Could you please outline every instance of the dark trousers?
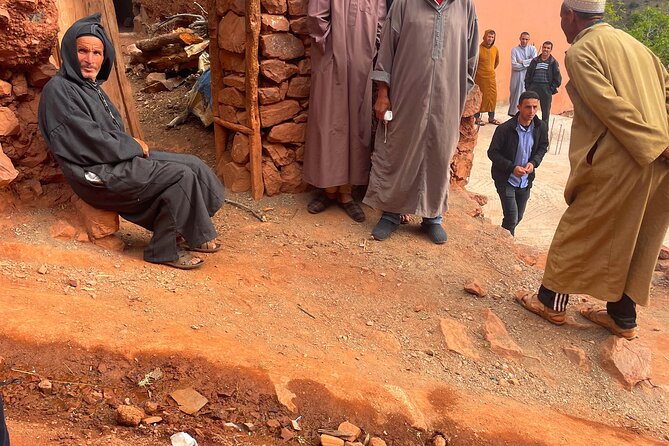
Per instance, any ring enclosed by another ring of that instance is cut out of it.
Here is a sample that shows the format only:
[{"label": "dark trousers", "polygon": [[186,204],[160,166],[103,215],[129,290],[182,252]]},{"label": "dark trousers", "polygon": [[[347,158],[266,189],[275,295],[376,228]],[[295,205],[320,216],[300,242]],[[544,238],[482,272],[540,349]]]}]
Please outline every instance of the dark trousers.
[{"label": "dark trousers", "polygon": [[2,398],[0,396],[0,446],[10,446],[9,436],[5,420],[4,414],[4,410]]},{"label": "dark trousers", "polygon": [[542,120],[549,125],[550,111],[552,103],[552,93],[548,84],[532,84],[526,89],[529,91],[533,91],[537,93],[540,99],[541,110],[542,112]]},{"label": "dark trousers", "polygon": [[[631,329],[636,327],[636,303],[624,293],[622,297],[618,302],[607,302],[606,308],[609,315],[618,326],[623,329]],[[557,311],[565,311],[569,300],[569,295],[555,292],[541,285],[538,294],[538,299],[547,307]]]},{"label": "dark trousers", "polygon": [[509,231],[513,235],[515,235],[515,228],[522,219],[526,208],[527,202],[530,196],[530,188],[517,188],[507,182],[507,183],[495,185],[500,198],[503,212],[503,220],[501,226]]}]

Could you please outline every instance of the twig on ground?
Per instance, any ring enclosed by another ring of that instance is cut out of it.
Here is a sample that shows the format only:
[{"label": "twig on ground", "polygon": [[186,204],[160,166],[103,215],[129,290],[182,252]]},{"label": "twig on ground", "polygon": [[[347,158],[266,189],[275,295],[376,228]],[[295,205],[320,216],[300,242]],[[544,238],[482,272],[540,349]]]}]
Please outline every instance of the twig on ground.
[{"label": "twig on ground", "polygon": [[316,319],[316,317],[307,310],[303,308],[300,304],[297,304],[298,308],[304,313],[313,319]]},{"label": "twig on ground", "polygon": [[[93,387],[96,385],[87,383],[80,382],[76,382],[62,381],[50,379],[49,381],[53,383],[73,385],[83,385]],[[41,379],[44,379],[41,375],[35,372],[26,371],[12,368],[13,369],[9,369],[14,372],[28,375],[35,376]]]},{"label": "twig on ground", "polygon": [[267,222],[267,217],[263,214],[262,214],[255,210],[250,207],[238,202],[229,199],[225,199],[224,202],[249,212],[260,221],[263,222]]}]

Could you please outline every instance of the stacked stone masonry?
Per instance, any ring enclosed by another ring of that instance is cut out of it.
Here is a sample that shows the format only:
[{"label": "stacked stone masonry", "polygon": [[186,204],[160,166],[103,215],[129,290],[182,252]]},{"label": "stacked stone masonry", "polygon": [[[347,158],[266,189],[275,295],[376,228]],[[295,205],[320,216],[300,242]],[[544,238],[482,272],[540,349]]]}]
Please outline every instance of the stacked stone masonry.
[{"label": "stacked stone masonry", "polygon": [[[261,0],[261,27],[259,43],[259,63],[260,67],[258,93],[262,147],[262,169],[265,194],[269,196],[281,193],[295,193],[305,191],[306,185],[302,179],[302,165],[309,94],[310,44],[306,26],[307,0]],[[234,124],[249,125],[246,114],[245,83],[245,53],[246,33],[245,4],[243,0],[216,0],[219,56],[222,73],[222,85],[212,86],[219,89],[219,118]],[[234,192],[250,190],[249,138],[239,131],[229,138],[224,158],[223,174],[226,187]]]}]

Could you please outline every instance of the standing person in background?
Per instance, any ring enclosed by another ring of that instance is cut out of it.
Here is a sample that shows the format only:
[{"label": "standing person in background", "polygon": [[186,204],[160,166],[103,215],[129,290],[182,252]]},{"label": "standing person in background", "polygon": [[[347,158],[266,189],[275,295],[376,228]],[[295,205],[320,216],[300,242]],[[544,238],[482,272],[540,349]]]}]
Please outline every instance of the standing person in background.
[{"label": "standing person in background", "polygon": [[537,55],[536,49],[533,45],[529,45],[530,35],[528,32],[522,32],[519,39],[520,43],[511,51],[511,57],[512,73],[510,83],[510,94],[508,116],[514,116],[517,112],[517,106],[520,96],[525,90],[525,78],[526,72],[531,62]]},{"label": "standing person in background", "polygon": [[551,54],[553,47],[553,42],[547,41],[542,44],[542,51],[540,55],[532,60],[528,68],[525,79],[526,90],[530,90],[536,92],[539,96],[541,104],[542,120],[549,125],[550,111],[552,103],[552,96],[556,94],[562,81],[561,75],[558,62]]},{"label": "standing person in background", "polygon": [[569,149],[570,173],[564,193],[568,207],[562,216],[549,250],[543,280],[538,292],[516,297],[522,307],[557,325],[565,324],[569,293],[586,294],[606,302],[606,307],[596,306],[581,309],[581,315],[616,335],[629,339],[637,336],[637,305],[648,305],[654,268],[669,224],[669,74],[659,58],[632,36],[603,22],[606,0],[564,0],[560,11],[561,27],[571,47],[566,54],[565,64],[570,80],[566,87],[575,109]]},{"label": "standing person in background", "polygon": [[377,50],[377,40],[386,12],[386,0],[367,0],[356,2],[329,0],[310,0],[308,7],[308,27],[313,40],[312,51],[312,67],[309,115],[307,125],[304,161],[304,181],[321,189],[308,205],[308,211],[313,214],[322,212],[333,204],[337,204],[356,222],[365,221],[365,215],[360,205],[353,201],[351,193],[353,185],[367,185],[369,177],[372,129],[372,86],[371,75]]},{"label": "standing person in background", "polygon": [[516,226],[522,220],[535,175],[535,170],[540,164],[547,151],[548,143],[548,125],[536,116],[540,102],[537,93],[530,91],[526,91],[521,96],[517,106],[518,112],[516,116],[502,124],[496,129],[488,150],[488,156],[492,162],[491,173],[502,205],[503,215],[502,227],[514,235]]},{"label": "standing person in background", "polygon": [[10,446],[10,442],[8,430],[6,424],[4,412],[4,407],[2,398],[0,395],[0,446]]},{"label": "standing person in background", "polygon": [[[474,76],[478,59],[478,23],[473,0],[395,0],[383,29],[378,59],[372,77],[379,84],[378,96],[374,109],[379,120],[368,190],[363,202],[384,212],[371,233],[376,240],[386,240],[399,225],[401,214],[415,214],[423,217],[421,227],[431,241],[437,244],[446,243],[447,235],[442,226],[442,214],[447,208],[451,159],[459,138],[459,126],[467,95],[474,85]],[[392,110],[392,119],[385,115]]]},{"label": "standing person in background", "polygon": [[479,112],[475,114],[476,122],[479,126],[486,125],[481,118],[481,112],[488,112],[488,122],[495,125],[502,124],[495,117],[495,112],[497,100],[496,77],[495,70],[499,64],[499,53],[497,48],[494,44],[496,39],[496,32],[490,29],[485,31],[482,43],[480,44],[478,65],[475,78],[475,82],[482,91],[482,101]]}]

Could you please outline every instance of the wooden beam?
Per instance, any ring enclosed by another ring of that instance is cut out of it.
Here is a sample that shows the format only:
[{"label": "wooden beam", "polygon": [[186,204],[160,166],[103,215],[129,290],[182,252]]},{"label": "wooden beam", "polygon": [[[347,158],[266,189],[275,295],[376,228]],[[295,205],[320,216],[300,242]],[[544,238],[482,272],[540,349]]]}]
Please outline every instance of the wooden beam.
[{"label": "wooden beam", "polygon": [[217,13],[216,0],[208,0],[208,33],[210,40],[209,45],[212,101],[212,110],[214,118],[214,134],[217,174],[221,176],[218,167],[221,162],[224,153],[226,149],[227,139],[227,133],[226,126],[221,123],[220,113],[218,100],[219,96],[220,86],[222,86],[222,76],[219,58],[218,35],[218,25],[220,18]]},{"label": "wooden beam", "polygon": [[260,28],[260,0],[246,0],[246,75],[245,79],[246,89],[246,108],[249,125],[251,132],[249,136],[250,167],[251,175],[251,190],[254,200],[260,200],[264,193],[264,187],[262,175],[262,148],[258,99],[258,86],[259,64],[258,55]]},{"label": "wooden beam", "polygon": [[243,125],[237,124],[227,121],[215,116],[213,121],[220,126],[233,131],[242,133],[249,136],[254,132],[249,128]]}]

